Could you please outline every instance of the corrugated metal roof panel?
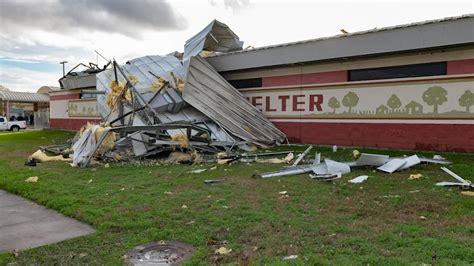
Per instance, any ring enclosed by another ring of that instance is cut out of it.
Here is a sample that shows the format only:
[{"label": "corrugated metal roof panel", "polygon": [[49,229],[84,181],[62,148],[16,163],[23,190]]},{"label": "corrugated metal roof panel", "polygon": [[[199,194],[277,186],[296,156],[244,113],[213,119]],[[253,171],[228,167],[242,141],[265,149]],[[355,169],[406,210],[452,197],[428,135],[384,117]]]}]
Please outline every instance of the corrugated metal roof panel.
[{"label": "corrugated metal roof panel", "polygon": [[239,138],[257,143],[268,145],[276,142],[282,143],[287,136],[278,129],[264,116],[262,112],[248,102],[242,94],[233,87],[221,76],[202,58],[198,56],[190,58],[185,88],[183,92],[183,97],[186,102],[201,112],[221,126]]},{"label": "corrugated metal roof panel", "polygon": [[17,102],[33,103],[42,102],[49,102],[49,97],[47,94],[33,93],[26,92],[8,91],[0,91],[0,100],[4,101]]},{"label": "corrugated metal roof panel", "polygon": [[185,42],[184,55],[183,59],[188,60],[191,56],[195,56],[199,54],[203,50],[219,52],[230,52],[239,50],[243,50],[242,49],[243,42],[239,40],[239,38],[227,25],[216,20],[214,20],[201,31]]}]

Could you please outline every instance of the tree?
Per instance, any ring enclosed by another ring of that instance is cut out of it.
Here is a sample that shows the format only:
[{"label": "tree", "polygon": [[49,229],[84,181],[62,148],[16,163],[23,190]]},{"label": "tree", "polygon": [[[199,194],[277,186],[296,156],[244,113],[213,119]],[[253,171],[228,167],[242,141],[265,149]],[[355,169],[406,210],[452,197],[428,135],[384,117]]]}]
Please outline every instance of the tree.
[{"label": "tree", "polygon": [[344,106],[349,108],[349,113],[353,112],[352,111],[352,107],[354,107],[358,104],[359,98],[354,92],[349,92],[343,97],[342,102],[342,103]]},{"label": "tree", "polygon": [[395,109],[400,108],[402,104],[401,101],[397,95],[393,94],[392,94],[390,98],[388,99],[387,104],[388,107],[392,108],[392,113],[394,110]]},{"label": "tree", "polygon": [[470,113],[470,106],[473,106],[474,104],[474,92],[473,94],[470,90],[466,90],[463,95],[459,98],[459,105],[462,107],[466,107],[466,113]]},{"label": "tree", "polygon": [[433,106],[433,113],[436,114],[438,113],[438,106],[442,104],[447,101],[447,92],[443,87],[439,86],[432,86],[425,91],[422,96],[424,102],[428,104],[429,106]]},{"label": "tree", "polygon": [[10,90],[6,87],[2,85],[0,85],[0,91],[8,91]]},{"label": "tree", "polygon": [[332,108],[333,108],[333,113],[336,113],[336,109],[339,108],[340,108],[340,103],[336,97],[332,97],[329,99],[328,106]]}]

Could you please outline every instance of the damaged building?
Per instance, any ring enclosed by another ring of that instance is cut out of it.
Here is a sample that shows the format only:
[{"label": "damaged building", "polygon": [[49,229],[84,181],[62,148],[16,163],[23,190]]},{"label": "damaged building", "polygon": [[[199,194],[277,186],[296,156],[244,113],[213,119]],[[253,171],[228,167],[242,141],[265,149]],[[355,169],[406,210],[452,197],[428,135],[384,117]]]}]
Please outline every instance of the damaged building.
[{"label": "damaged building", "polygon": [[298,143],[389,148],[469,152],[474,152],[474,15],[462,16],[345,34],[329,37],[245,50],[210,56],[206,60],[271,120],[281,130],[287,135],[290,143]]},{"label": "damaged building", "polygon": [[[178,132],[196,137],[204,136],[217,147],[225,149],[235,144],[251,144],[264,145],[284,142],[286,136],[290,143],[307,143],[349,146],[474,152],[474,44],[474,15],[463,16],[390,27],[258,48],[242,49],[242,42],[225,24],[214,21],[185,43],[184,54],[175,53],[161,56],[142,56],[96,74],[97,102],[97,114],[104,120],[118,127],[186,122],[186,127],[168,129],[170,136]],[[164,140],[146,131],[128,133],[137,152],[145,154],[152,152],[153,148],[140,145],[146,138],[153,137],[158,142]],[[205,127],[208,133],[188,133]],[[125,99],[125,104],[114,104],[118,98]],[[249,104],[239,104],[243,98]],[[97,119],[97,116],[83,119]]]}]

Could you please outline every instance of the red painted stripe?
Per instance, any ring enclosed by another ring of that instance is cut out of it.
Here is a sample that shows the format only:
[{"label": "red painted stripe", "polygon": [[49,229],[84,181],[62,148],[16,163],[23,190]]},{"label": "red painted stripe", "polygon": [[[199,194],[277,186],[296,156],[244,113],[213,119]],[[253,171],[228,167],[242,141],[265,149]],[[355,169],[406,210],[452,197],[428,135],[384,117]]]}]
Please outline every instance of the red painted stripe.
[{"label": "red painted stripe", "polygon": [[75,99],[80,99],[80,94],[66,94],[64,95],[50,95],[50,101],[62,100]]},{"label": "red painted stripe", "polygon": [[330,72],[312,73],[291,75],[268,77],[262,77],[262,87],[285,86],[293,85],[314,84],[321,84],[339,82],[347,82],[347,71],[332,71]]},{"label": "red painted stripe", "polygon": [[474,59],[467,59],[465,60],[448,61],[447,66],[447,71],[448,75],[463,74],[467,74],[474,73]]},{"label": "red painted stripe", "polygon": [[263,91],[284,90],[291,89],[314,88],[325,88],[345,86],[351,85],[353,88],[357,88],[358,86],[373,85],[380,85],[396,83],[400,84],[407,83],[412,83],[430,81],[448,80],[452,80],[473,79],[474,75],[469,75],[464,76],[438,76],[426,78],[413,78],[399,79],[381,80],[361,82],[345,82],[321,84],[316,84],[302,85],[297,87],[293,85],[283,85],[271,87],[261,87],[255,88],[239,89],[239,91],[243,92],[250,91]]},{"label": "red painted stripe", "polygon": [[474,152],[474,125],[458,124],[398,124],[380,123],[376,124],[358,123],[312,123],[290,122],[273,122],[279,129],[286,133],[288,138],[291,143],[299,143],[329,145],[354,146],[384,148],[408,149],[413,150],[454,151],[459,152]]},{"label": "red painted stripe", "polygon": [[98,123],[103,120],[99,119],[80,119],[68,118],[66,119],[50,119],[50,128],[56,129],[77,130],[78,130],[83,126],[87,124],[87,122],[96,123]]}]

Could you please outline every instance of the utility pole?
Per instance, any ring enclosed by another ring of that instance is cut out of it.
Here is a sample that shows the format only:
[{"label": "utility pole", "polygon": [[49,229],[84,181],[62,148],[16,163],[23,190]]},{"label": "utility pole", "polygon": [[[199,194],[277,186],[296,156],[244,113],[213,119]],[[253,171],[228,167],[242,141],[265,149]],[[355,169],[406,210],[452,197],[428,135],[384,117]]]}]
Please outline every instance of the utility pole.
[{"label": "utility pole", "polygon": [[65,75],[65,64],[69,62],[66,61],[63,61],[59,63],[62,64],[63,68],[63,78]]}]

